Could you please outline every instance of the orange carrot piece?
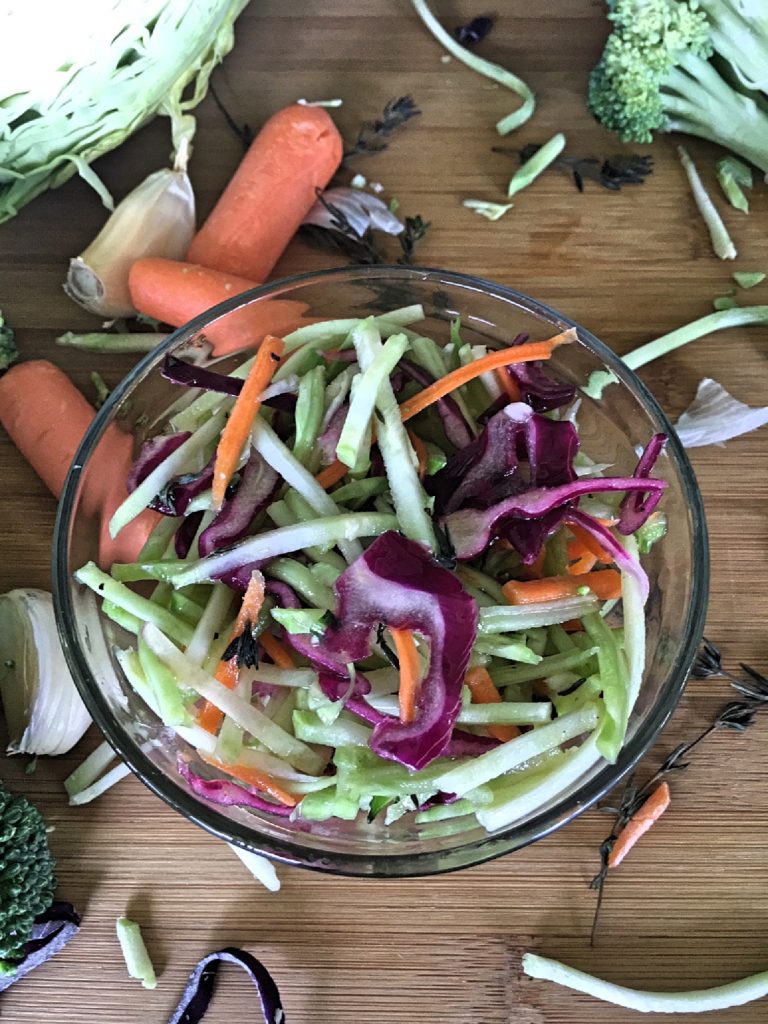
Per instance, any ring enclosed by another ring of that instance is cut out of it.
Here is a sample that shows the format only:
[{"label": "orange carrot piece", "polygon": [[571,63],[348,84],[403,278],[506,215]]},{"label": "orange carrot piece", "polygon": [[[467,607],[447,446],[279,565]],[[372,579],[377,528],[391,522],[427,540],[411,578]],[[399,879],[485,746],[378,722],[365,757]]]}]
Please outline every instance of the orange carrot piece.
[{"label": "orange carrot piece", "polygon": [[[96,412],[63,371],[46,360],[32,360],[12,366],[0,379],[0,422],[16,446],[48,489],[58,498],[79,445]],[[115,562],[133,562],[159,520],[158,514],[146,509],[113,539],[109,536],[108,523],[113,513],[127,496],[126,481],[133,462],[133,438],[113,424],[108,427],[89,461],[88,469],[81,478],[80,508],[99,534],[99,565],[106,570]]]},{"label": "orange carrot piece", "polygon": [[296,667],[296,661],[288,649],[273,635],[265,631],[260,636],[260,642],[264,650],[272,660],[275,665],[282,668],[292,668]]},{"label": "orange carrot piece", "polygon": [[615,841],[608,858],[608,867],[613,868],[619,865],[637,842],[652,826],[670,805],[671,797],[668,784],[665,780],[654,790],[638,810],[630,819],[621,831]]},{"label": "orange carrot piece", "polygon": [[190,262],[264,282],[317,199],[316,189],[325,187],[340,164],[343,153],[342,139],[327,110],[296,104],[277,112],[262,127],[212,211],[192,241],[187,257]]},{"label": "orange carrot piece", "polygon": [[399,662],[400,681],[399,690],[400,719],[403,724],[408,724],[414,721],[416,712],[416,701],[420,685],[421,667],[414,637],[411,630],[390,628]]},{"label": "orange carrot piece", "polygon": [[611,600],[621,596],[621,573],[614,569],[605,569],[590,572],[578,577],[564,576],[546,577],[540,580],[510,581],[504,585],[502,589],[508,601],[514,605],[524,605],[556,600],[577,595],[580,589],[585,586],[592,590],[600,600]]},{"label": "orange carrot piece", "polygon": [[[502,699],[500,694],[489,674],[483,666],[476,666],[467,670],[465,677],[465,683],[469,688],[472,698],[472,702],[478,704],[501,703]],[[513,725],[487,725],[487,730],[490,736],[502,742],[506,742],[520,735],[520,729]]]},{"label": "orange carrot piece", "polygon": [[521,564],[520,571],[524,579],[539,579],[543,576],[544,566],[546,555],[546,551],[543,546],[535,560],[529,565]]},{"label": "orange carrot piece", "polygon": [[216,450],[212,488],[213,501],[216,509],[222,506],[227,488],[235,471],[243,449],[261,404],[260,396],[268,384],[278,364],[283,351],[283,340],[273,336],[267,336],[257,352],[256,357],[224,427]]},{"label": "orange carrot piece", "polygon": [[[133,304],[142,313],[176,327],[181,326],[218,304],[257,287],[256,283],[252,280],[189,263],[153,257],[139,260],[132,265],[129,276],[129,287]],[[286,299],[271,299],[249,304],[231,312],[205,327],[205,338],[213,347],[213,354],[218,356],[258,346],[266,335],[284,336],[301,326],[314,322],[316,318],[303,317],[308,304]]]},{"label": "orange carrot piece", "polygon": [[238,613],[233,631],[233,638],[240,635],[248,625],[255,626],[259,619],[265,596],[265,580],[263,574],[257,570],[253,570]]},{"label": "orange carrot piece", "polygon": [[580,576],[590,572],[594,567],[597,562],[597,558],[594,553],[586,549],[580,541],[575,539],[568,542],[567,549],[568,558],[572,560],[568,566],[568,574],[574,576]]},{"label": "orange carrot piece", "polygon": [[294,807],[299,802],[297,797],[285,790],[278,780],[266,773],[243,764],[228,764],[199,751],[199,756],[208,764],[258,790],[271,796],[285,806]]},{"label": "orange carrot piece", "polygon": [[507,396],[511,402],[520,402],[522,397],[518,384],[509,374],[504,367],[499,367],[495,369],[495,374],[502,390]]},{"label": "orange carrot piece", "polygon": [[612,556],[606,551],[595,537],[587,530],[577,524],[569,524],[568,529],[581,544],[583,548],[595,555],[596,560],[606,564],[612,564],[614,560]]},{"label": "orange carrot piece", "polygon": [[441,398],[485,372],[515,363],[545,360],[549,358],[556,347],[571,342],[576,337],[571,329],[545,341],[528,343],[515,347],[492,352],[466,365],[462,366],[434,382],[400,405],[401,418],[405,422]]},{"label": "orange carrot piece", "polygon": [[338,459],[317,474],[314,479],[324,488],[327,489],[333,486],[337,483],[348,473],[349,467]]},{"label": "orange carrot piece", "polygon": [[407,433],[418,461],[417,470],[419,478],[423,480],[426,472],[427,462],[427,451],[424,443],[413,430],[408,429]]}]

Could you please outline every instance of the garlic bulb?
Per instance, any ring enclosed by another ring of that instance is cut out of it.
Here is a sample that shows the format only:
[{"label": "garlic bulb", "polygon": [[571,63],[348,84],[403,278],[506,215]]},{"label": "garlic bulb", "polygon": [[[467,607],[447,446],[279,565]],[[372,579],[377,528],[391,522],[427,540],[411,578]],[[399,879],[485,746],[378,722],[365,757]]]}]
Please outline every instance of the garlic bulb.
[{"label": "garlic bulb", "polygon": [[66,753],[78,742],[91,723],[91,718],[82,701],[69,672],[59,640],[51,595],[44,591],[32,589],[16,589],[0,597],[0,694],[9,734],[8,753],[55,755]]},{"label": "garlic bulb", "polygon": [[195,232],[195,200],[190,180],[186,172],[186,146],[182,146],[174,169],[167,168],[151,174],[118,205],[94,240],[80,256],[71,260],[64,289],[71,298],[89,311],[105,318],[134,316],[136,312],[131,300],[128,284],[129,271],[134,262],[145,257],[184,258]]}]

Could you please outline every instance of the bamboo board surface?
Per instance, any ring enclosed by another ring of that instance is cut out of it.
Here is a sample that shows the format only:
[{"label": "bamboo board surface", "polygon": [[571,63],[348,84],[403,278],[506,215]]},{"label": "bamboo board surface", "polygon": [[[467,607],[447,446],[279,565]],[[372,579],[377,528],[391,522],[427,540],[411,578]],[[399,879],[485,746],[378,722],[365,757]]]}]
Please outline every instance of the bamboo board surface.
[{"label": "bamboo board surface", "polygon": [[[720,983],[768,967],[768,869],[766,865],[768,722],[759,722],[746,735],[718,734],[699,750],[689,771],[673,781],[673,808],[609,882],[597,948],[587,947],[594,898],[587,888],[609,820],[594,811],[544,842],[493,863],[446,877],[398,882],[347,880],[284,868],[278,896],[262,891],[223,845],[172,812],[131,776],[89,808],[67,808],[60,782],[98,739],[91,733],[74,755],[42,763],[27,777],[19,760],[3,759],[1,775],[39,803],[52,824],[61,894],[84,912],[84,929],[68,949],[1,998],[0,1015],[11,1024],[152,1024],[165,1021],[194,962],[211,949],[241,944],[263,959],[279,981],[288,1020],[296,1024],[445,1024],[629,1024],[637,1015],[519,977],[519,952],[531,947],[622,983],[662,989]],[[406,213],[419,213],[433,225],[419,253],[422,263],[480,274],[532,294],[582,323],[620,352],[710,311],[712,298],[727,291],[734,266],[713,257],[669,138],[652,147],[657,170],[645,186],[611,194],[590,183],[582,196],[564,176],[550,172],[515,200],[515,208],[499,223],[488,223],[460,206],[463,197],[501,198],[515,160],[489,151],[498,141],[492,125],[518,101],[452,60],[447,64],[404,0],[376,2],[254,0],[237,24],[237,47],[213,80],[235,117],[257,127],[272,111],[300,97],[345,99],[334,115],[348,138],[392,97],[412,92],[424,114],[382,153],[354,168],[382,181]],[[68,258],[86,247],[105,217],[97,198],[80,180],[36,200],[0,231],[0,303],[27,357],[46,357],[66,368],[87,394],[94,367],[113,385],[131,365],[130,357],[92,357],[53,346],[54,335],[66,329],[93,329],[93,320],[76,309],[60,291]],[[707,632],[721,645],[731,669],[741,660],[768,669],[766,521],[768,430],[728,444],[692,452],[708,514],[712,553],[712,585]],[[583,109],[588,71],[598,57],[607,28],[600,4],[577,0],[510,1],[482,52],[527,79],[540,97],[537,115],[508,144],[539,142],[564,129],[570,152],[604,157],[620,147]],[[767,331],[755,328],[714,336],[670,356],[641,374],[673,417],[689,403],[702,376],[712,376],[749,404],[765,403]],[[47,586],[55,503],[4,436],[0,451],[4,514],[0,520],[0,588]],[[239,145],[209,98],[201,106],[192,172],[202,215],[208,211],[239,159]],[[118,197],[164,163],[170,145],[166,125],[158,120],[98,164],[99,173]],[[730,694],[722,681],[693,682],[652,757],[653,763],[708,723]],[[128,979],[114,937],[114,919],[125,912],[140,922],[161,977],[154,993]],[[731,209],[724,214],[740,249],[737,270],[766,270],[767,190],[758,187],[749,218]],[[257,1020],[254,992],[244,977],[228,970],[206,1023]],[[295,240],[275,274],[323,268],[330,257]],[[765,1018],[765,1005],[756,1004],[717,1015],[717,1024],[755,1024]],[[449,25],[477,13],[469,4],[440,4]],[[689,143],[712,186],[715,150]],[[767,301],[765,284],[742,301]]]}]

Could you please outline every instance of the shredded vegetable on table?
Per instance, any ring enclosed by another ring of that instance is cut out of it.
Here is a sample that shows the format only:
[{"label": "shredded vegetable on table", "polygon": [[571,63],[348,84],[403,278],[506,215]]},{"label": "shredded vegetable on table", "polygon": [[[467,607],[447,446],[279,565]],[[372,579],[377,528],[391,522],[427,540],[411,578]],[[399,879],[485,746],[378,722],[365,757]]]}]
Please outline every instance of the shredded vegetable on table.
[{"label": "shredded vegetable on table", "polygon": [[415,305],[376,317],[315,323],[263,344],[258,353],[228,374],[168,357],[162,374],[188,398],[172,405],[166,430],[145,442],[130,473],[127,498],[109,523],[115,536],[148,506],[164,516],[135,562],[113,565],[109,574],[88,563],[75,576],[101,599],[103,613],[115,622],[116,656],[130,686],[189,747],[178,763],[179,783],[204,800],[290,821],[359,820],[361,828],[387,828],[401,818],[421,829],[499,829],[529,815],[602,761],[618,758],[644,671],[644,605],[649,587],[634,538],[663,497],[664,481],[651,476],[665,438],[651,438],[632,476],[610,476],[582,453],[575,418],[575,387],[552,375],[547,362],[555,349],[577,341],[573,329],[541,342],[518,337],[499,352],[464,344],[457,322],[446,345],[418,332],[424,311]]}]

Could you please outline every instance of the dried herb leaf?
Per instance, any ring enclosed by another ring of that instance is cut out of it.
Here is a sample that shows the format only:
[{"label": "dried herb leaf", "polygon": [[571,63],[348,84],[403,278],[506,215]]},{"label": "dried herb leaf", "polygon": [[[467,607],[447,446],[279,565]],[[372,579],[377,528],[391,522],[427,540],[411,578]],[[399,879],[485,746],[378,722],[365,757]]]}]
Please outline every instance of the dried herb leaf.
[{"label": "dried herb leaf", "polygon": [[454,32],[455,38],[464,46],[470,47],[479,43],[488,35],[494,25],[494,18],[487,16],[479,16],[474,18],[466,24],[457,27]]},{"label": "dried herb leaf", "polygon": [[430,226],[430,222],[425,222],[419,214],[416,217],[405,217],[405,230],[398,236],[403,254],[397,262],[400,264],[412,264],[416,246],[423,240]]},{"label": "dried herb leaf", "polygon": [[353,146],[344,152],[344,162],[357,155],[379,153],[388,147],[390,137],[399,130],[410,120],[421,113],[410,94],[390,101],[386,104],[381,117],[373,121],[364,121]]},{"label": "dried herb leaf", "polygon": [[[653,172],[653,161],[650,156],[638,154],[621,154],[602,160],[592,157],[575,158],[563,153],[552,162],[551,166],[556,166],[566,169],[571,175],[578,190],[583,193],[585,179],[594,181],[610,191],[618,191],[623,185],[642,184],[647,176]],[[537,144],[529,144],[520,150],[510,147],[497,146],[492,148],[493,152],[518,156],[522,164],[537,153],[541,146]]]}]

